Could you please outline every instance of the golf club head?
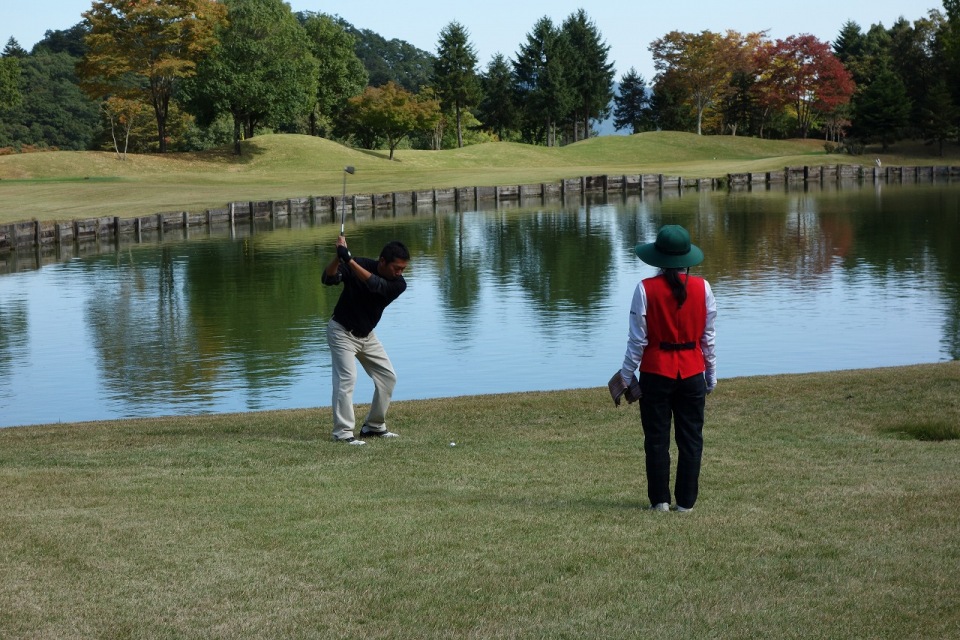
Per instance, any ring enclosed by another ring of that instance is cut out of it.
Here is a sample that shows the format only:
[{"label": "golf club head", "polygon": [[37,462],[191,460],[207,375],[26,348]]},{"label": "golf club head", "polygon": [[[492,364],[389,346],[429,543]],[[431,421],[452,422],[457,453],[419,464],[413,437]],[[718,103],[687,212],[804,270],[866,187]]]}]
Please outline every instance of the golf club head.
[{"label": "golf club head", "polygon": [[344,169],[345,172],[352,175],[355,173],[355,167],[353,166],[346,166]]}]

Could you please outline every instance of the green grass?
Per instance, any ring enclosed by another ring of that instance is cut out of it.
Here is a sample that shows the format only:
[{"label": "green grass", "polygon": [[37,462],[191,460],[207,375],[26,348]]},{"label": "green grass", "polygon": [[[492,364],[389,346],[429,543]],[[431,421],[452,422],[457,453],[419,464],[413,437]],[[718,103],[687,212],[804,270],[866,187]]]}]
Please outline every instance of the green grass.
[{"label": "green grass", "polygon": [[960,362],[933,365],[815,374],[724,379],[709,398],[701,498],[692,514],[647,512],[643,474],[642,436],[636,406],[615,408],[603,388],[394,403],[389,425],[403,437],[355,448],[330,442],[328,409],[0,429],[0,638],[239,638],[947,638],[960,634],[960,441],[904,438],[900,428],[920,421],[960,424]]},{"label": "green grass", "polygon": [[[657,132],[628,136],[603,136],[560,148],[550,148],[511,143],[491,143],[444,151],[399,150],[392,162],[385,151],[356,150],[321,138],[295,135],[263,135],[243,142],[243,155],[238,157],[224,149],[204,152],[158,155],[130,155],[122,161],[113,152],[56,152],[1,156],[0,166],[1,223],[33,219],[58,220],[105,216],[133,217],[168,211],[197,211],[224,207],[229,201],[276,200],[313,195],[337,195],[343,190],[343,166],[354,165],[358,172],[347,180],[348,193],[382,193],[446,187],[533,184],[587,175],[658,174],[689,177],[722,177],[729,173],[774,170],[792,166],[844,163],[872,165],[874,154],[859,157],[826,155],[821,140],[775,141],[726,136],[704,136],[675,132]],[[902,145],[881,156],[886,164],[959,164],[960,150],[950,146],[951,157],[935,158],[930,147]]]}]

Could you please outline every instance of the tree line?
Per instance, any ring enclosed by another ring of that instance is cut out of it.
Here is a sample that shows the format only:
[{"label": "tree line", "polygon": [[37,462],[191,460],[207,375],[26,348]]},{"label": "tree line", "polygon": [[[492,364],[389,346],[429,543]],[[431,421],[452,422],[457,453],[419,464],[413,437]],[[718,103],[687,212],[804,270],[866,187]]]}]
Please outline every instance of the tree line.
[{"label": "tree line", "polygon": [[831,45],[805,33],[771,41],[765,33],[669,32],[649,45],[656,73],[650,84],[631,67],[616,83],[609,48],[596,25],[581,8],[557,24],[546,16],[537,21],[511,58],[499,52],[481,69],[467,27],[453,20],[440,31],[435,53],[355,27],[335,15],[293,11],[283,0],[168,0],[146,3],[135,0],[95,0],[81,22],[66,31],[51,31],[27,53],[12,37],[0,55],[0,148],[114,149],[116,153],[203,149],[231,144],[238,154],[243,140],[266,131],[302,133],[330,138],[359,147],[389,149],[391,159],[398,146],[441,150],[495,139],[551,146],[572,143],[596,134],[592,126],[612,115],[616,128],[633,133],[658,129],[773,138],[822,136],[829,150],[861,151],[866,144],[889,145],[902,138],[923,138],[940,145],[957,138],[960,109],[960,0],[944,0],[943,8],[911,22],[901,17],[890,29],[876,23],[866,30],[849,20]]}]

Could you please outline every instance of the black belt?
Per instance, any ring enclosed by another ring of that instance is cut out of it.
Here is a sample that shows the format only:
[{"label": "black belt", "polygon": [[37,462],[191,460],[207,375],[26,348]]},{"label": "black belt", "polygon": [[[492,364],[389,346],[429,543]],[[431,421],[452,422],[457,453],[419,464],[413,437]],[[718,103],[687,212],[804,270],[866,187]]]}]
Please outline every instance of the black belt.
[{"label": "black belt", "polygon": [[693,350],[697,344],[694,342],[674,343],[670,342],[660,342],[660,349],[666,351]]},{"label": "black belt", "polygon": [[345,325],[336,318],[334,316],[333,320],[339,324],[349,333],[355,337],[362,339],[368,337],[370,333],[369,331],[364,333],[350,328]]}]

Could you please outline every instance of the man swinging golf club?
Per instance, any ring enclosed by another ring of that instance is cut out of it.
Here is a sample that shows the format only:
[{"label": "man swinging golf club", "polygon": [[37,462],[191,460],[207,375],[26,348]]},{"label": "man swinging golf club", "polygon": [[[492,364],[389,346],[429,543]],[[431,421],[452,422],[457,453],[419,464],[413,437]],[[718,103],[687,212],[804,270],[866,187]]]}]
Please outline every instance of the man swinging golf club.
[{"label": "man swinging golf club", "polygon": [[331,354],[332,384],[333,440],[354,445],[364,445],[365,441],[354,436],[355,420],[353,397],[356,381],[356,360],[374,381],[375,389],[370,409],[360,431],[361,437],[393,438],[399,436],[386,428],[386,415],[397,379],[392,363],[374,331],[386,307],[403,293],[407,286],[403,275],[410,258],[407,248],[400,241],[391,241],[384,246],[377,260],[352,256],[343,233],[343,216],[341,216],[341,232],[336,241],[336,255],[326,267],[322,275],[322,283],[329,286],[344,284],[327,329],[326,335]]},{"label": "man swinging golf club", "polygon": [[630,310],[628,338],[621,373],[624,388],[629,388],[639,364],[640,411],[643,430],[648,495],[652,510],[669,512],[671,501],[670,480],[670,430],[672,417],[679,454],[674,492],[677,512],[691,511],[697,499],[703,444],[705,397],[716,385],[715,328],[716,304],[711,287],[705,279],[689,275],[689,268],[703,262],[703,252],[691,243],[689,233],[679,225],[666,225],[659,230],[655,243],[636,245],[635,252],[642,261],[661,270],[656,276],[642,280],[635,289]]}]

